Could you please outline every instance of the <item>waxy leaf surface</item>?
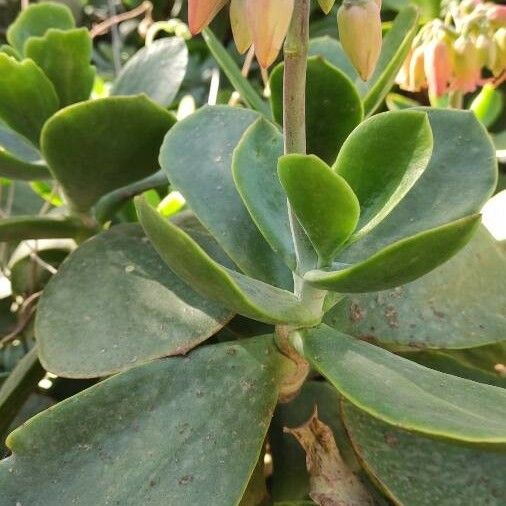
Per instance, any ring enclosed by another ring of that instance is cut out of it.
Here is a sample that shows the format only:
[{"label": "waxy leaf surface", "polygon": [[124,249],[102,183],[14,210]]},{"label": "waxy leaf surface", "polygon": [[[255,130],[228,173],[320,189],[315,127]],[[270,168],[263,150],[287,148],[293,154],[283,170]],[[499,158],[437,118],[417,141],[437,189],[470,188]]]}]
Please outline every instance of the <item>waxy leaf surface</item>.
[{"label": "waxy leaf surface", "polygon": [[118,225],[91,239],[78,248],[62,266],[45,289],[38,306],[36,326],[40,357],[46,369],[62,377],[91,377],[108,375],[163,356],[183,354],[214,334],[232,317],[232,313],[221,306],[198,295],[169,269],[154,250],[139,225]]},{"label": "waxy leaf surface", "polygon": [[431,157],[433,141],[430,125],[426,114],[419,111],[402,111],[378,114],[359,125],[346,140],[333,166],[334,171],[344,178],[357,196],[360,203],[360,219],[357,232],[352,240],[367,234],[385,218],[413,186],[426,168]]},{"label": "waxy leaf surface", "polygon": [[69,8],[63,5],[52,2],[43,2],[29,5],[25,10],[22,10],[16,19],[9,27],[7,31],[7,39],[10,45],[21,55],[23,55],[26,41],[31,37],[43,36],[47,30],[54,28],[62,30],[69,30],[75,27],[75,23]]},{"label": "waxy leaf surface", "polygon": [[179,228],[167,221],[143,199],[137,198],[136,202],[139,219],[154,247],[170,268],[198,292],[212,300],[218,301],[230,309],[244,316],[266,323],[289,323],[312,324],[317,322],[321,315],[315,315],[309,312],[292,293],[246,276],[221,265],[212,259],[192,238]]},{"label": "waxy leaf surface", "polygon": [[286,195],[280,183],[277,172],[278,159],[283,153],[283,140],[281,132],[274,125],[260,117],[252,126],[248,128],[234,151],[232,166],[234,181],[237,189],[254,222],[273,250],[284,259],[285,263],[294,271],[296,262],[290,227]]},{"label": "waxy leaf surface", "polygon": [[171,503],[190,506],[207,503],[211,497],[213,506],[228,506],[239,503],[258,459],[277,399],[281,373],[285,363],[268,336],[263,336],[258,339],[206,347],[196,350],[186,357],[161,359],[114,376],[38,415],[9,436],[7,443],[14,455],[0,463],[0,506],[9,506],[17,503],[37,506],[79,504],[83,506],[94,506],[104,503],[166,505],[169,497]]},{"label": "waxy leaf surface", "polygon": [[158,170],[157,156],[164,136],[175,122],[174,116],[143,95],[128,97],[111,97],[75,104],[60,111],[47,122],[41,137],[42,151],[54,176],[58,180],[71,203],[77,210],[86,210],[93,206],[99,197],[115,189],[148,176]]},{"label": "waxy leaf surface", "polygon": [[289,201],[299,221],[318,254],[320,266],[331,263],[336,250],[350,237],[357,225],[360,213],[359,201],[351,188],[343,177],[334,173],[327,164],[314,155],[286,155],[279,160],[278,172],[281,183],[285,190]]},{"label": "waxy leaf surface", "polygon": [[269,246],[254,223],[235,186],[232,174],[232,158],[233,152],[247,128],[260,116],[256,112],[244,109],[221,106],[203,108],[177,124],[173,130],[166,136],[160,152],[160,164],[165,171],[172,185],[182,193],[190,207],[204,226],[208,229],[230,257],[244,273],[268,283],[285,288],[292,288],[292,276],[289,270]]},{"label": "waxy leaf surface", "polygon": [[480,215],[474,215],[399,241],[383,249],[369,258],[354,265],[331,271],[314,270],[305,274],[304,278],[316,287],[344,293],[359,293],[383,290],[395,287],[413,281],[434,269],[449,259],[470,241],[480,222]]},{"label": "waxy leaf surface", "polygon": [[411,189],[402,200],[379,225],[359,241],[355,242],[340,255],[337,260],[344,263],[355,263],[371,256],[386,246],[404,238],[426,231],[479,212],[484,204],[492,194],[497,181],[497,165],[494,148],[487,133],[472,113],[454,110],[441,110],[426,108],[421,110],[427,113],[433,135],[433,152],[428,166]]},{"label": "waxy leaf surface", "polygon": [[347,334],[391,344],[418,348],[464,348],[478,346],[506,339],[506,315],[504,309],[504,288],[506,284],[506,256],[499,245],[484,227],[480,227],[468,245],[446,263],[432,272],[409,284],[387,292],[355,295],[340,302],[326,316],[326,323]]},{"label": "waxy leaf surface", "polygon": [[[363,113],[360,98],[353,84],[345,74],[320,57],[313,57],[308,60],[306,95],[306,116],[307,152],[318,156],[328,163],[333,163],[341,146],[349,134],[362,121]],[[273,71],[270,78],[271,92],[271,102],[274,118],[279,124],[283,124],[283,77],[284,65],[280,64]]]},{"label": "waxy leaf surface", "polygon": [[56,112],[59,106],[59,102],[53,85],[40,68],[31,60],[18,61],[4,54],[0,54],[0,118],[12,129],[30,140],[34,145],[38,146],[41,129],[48,118]]},{"label": "waxy leaf surface", "polygon": [[111,95],[132,95],[144,93],[154,101],[165,107],[169,106],[174,100],[184,78],[188,61],[188,52],[185,41],[177,36],[154,41],[151,45],[144,47],[128,60],[115,81],[111,91]]},{"label": "waxy leaf surface", "polygon": [[44,72],[53,84],[59,98],[61,108],[88,99],[92,89],[95,76],[95,69],[90,64],[92,52],[92,40],[86,27],[67,31],[49,29],[43,37],[31,37],[25,45],[25,53],[27,57],[32,59]]},{"label": "waxy leaf surface", "polygon": [[303,331],[303,354],[319,372],[323,375],[351,402],[371,415],[397,427],[434,436],[472,443],[499,443],[503,445],[506,441],[506,389],[490,386],[438,372],[424,367],[368,343],[351,338],[326,326],[321,326]]},{"label": "waxy leaf surface", "polygon": [[500,506],[506,494],[506,483],[504,479],[504,470],[506,466],[506,452],[480,448],[478,445],[457,445],[444,441],[424,437],[401,430],[372,417],[346,401],[343,406],[343,418],[354,448],[365,469],[394,503],[401,506],[464,505],[481,505]]}]

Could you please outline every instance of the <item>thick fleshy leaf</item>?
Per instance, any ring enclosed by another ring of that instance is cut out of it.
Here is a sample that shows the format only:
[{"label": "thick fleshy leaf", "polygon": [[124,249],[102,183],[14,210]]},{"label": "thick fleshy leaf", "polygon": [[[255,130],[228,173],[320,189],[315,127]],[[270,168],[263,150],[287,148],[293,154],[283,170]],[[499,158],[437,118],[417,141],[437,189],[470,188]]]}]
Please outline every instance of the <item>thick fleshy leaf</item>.
[{"label": "thick fleshy leaf", "polygon": [[92,52],[92,40],[86,27],[67,31],[49,29],[43,37],[32,37],[25,43],[25,53],[27,57],[32,59],[44,72],[52,82],[60,100],[60,106],[64,107],[88,99],[93,86],[95,75],[95,69],[90,64]]},{"label": "thick fleshy leaf", "polygon": [[343,177],[351,187],[360,202],[360,219],[357,231],[351,241],[357,240],[368,233],[383,220],[402,199],[420,177],[430,161],[433,143],[431,130],[427,115],[419,111],[401,111],[378,114],[362,123],[352,132],[343,145],[333,167],[336,173]]},{"label": "thick fleshy leaf", "polygon": [[0,123],[0,177],[5,177],[11,179],[25,180],[46,179],[51,177],[49,170],[41,160],[40,153],[23,137],[7,127],[6,125]]},{"label": "thick fleshy leaf", "polygon": [[221,306],[200,296],[168,269],[145,237],[139,225],[119,225],[91,239],[78,248],[62,266],[45,289],[37,309],[36,330],[41,360],[47,370],[64,377],[91,377],[108,375],[163,356],[184,354],[218,331],[232,317],[232,313]]},{"label": "thick fleshy leaf", "polygon": [[314,155],[299,155],[294,154],[282,156],[278,164],[278,172],[281,183],[285,190],[292,208],[304,230],[318,254],[320,267],[331,263],[336,251],[351,235],[355,229],[359,220],[360,210],[358,199],[344,178],[334,173],[326,163]]},{"label": "thick fleshy leaf", "polygon": [[9,27],[7,34],[7,39],[10,43],[21,56],[24,52],[24,46],[26,41],[31,37],[43,36],[49,28],[54,28],[64,30],[69,30],[75,27],[75,23],[69,8],[64,5],[51,2],[44,2],[30,5],[26,9],[22,10],[14,22]]},{"label": "thick fleshy leaf", "polygon": [[324,325],[315,328],[301,331],[304,355],[320,373],[326,377],[348,400],[371,415],[397,427],[434,436],[475,443],[506,443],[506,389],[491,386],[452,376],[429,369],[368,343],[353,339]]},{"label": "thick fleshy leaf", "polygon": [[405,60],[411,46],[411,43],[418,30],[418,12],[416,8],[412,6],[408,6],[401,11],[395,19],[391,27],[383,41],[382,48],[376,68],[370,80],[361,89],[363,96],[364,111],[366,116],[372,114],[381,104],[387,94],[391,89],[398,72]]},{"label": "thick fleshy leaf", "polygon": [[57,111],[59,103],[55,90],[51,82],[37,65],[31,60],[18,61],[4,54],[0,54],[0,117],[8,126],[28,139],[35,145],[39,145],[39,137],[42,128],[47,119]]},{"label": "thick fleshy leaf", "polygon": [[281,259],[272,250],[255,225],[234,184],[231,167],[233,151],[245,131],[260,116],[250,110],[220,106],[203,108],[178,124],[165,138],[160,154],[160,162],[172,185],[182,193],[190,207],[202,223],[212,234],[230,257],[244,273],[268,283],[290,289],[292,283],[292,275]]},{"label": "thick fleshy leaf", "polygon": [[136,202],[139,219],[153,245],[163,259],[174,272],[205,297],[218,301],[233,311],[253,319],[267,323],[288,323],[313,324],[317,322],[321,315],[313,315],[292,293],[243,275],[217,263],[188,235],[181,229],[167,221],[160,215],[143,199],[137,198]]},{"label": "thick fleshy leaf", "polygon": [[75,104],[60,111],[46,123],[41,138],[42,151],[55,177],[60,183],[71,204],[79,210],[89,209],[99,197],[117,188],[143,178],[155,172],[158,168],[157,156],[164,136],[175,122],[174,116],[143,95],[128,97],[111,97]]},{"label": "thick fleshy leaf", "polygon": [[0,506],[16,504],[45,505],[70,504],[95,505],[104,503],[165,505],[168,497],[173,504],[193,506],[211,497],[214,506],[228,506],[239,503],[258,459],[277,399],[281,375],[286,363],[267,335],[251,340],[205,347],[192,352],[188,357],[161,359],[114,376],[42,413],[11,434],[6,442],[14,454],[0,464]]},{"label": "thick fleshy leaf", "polygon": [[480,215],[473,215],[399,241],[385,248],[362,262],[333,271],[314,270],[305,274],[304,278],[316,287],[343,293],[360,293],[383,290],[396,287],[415,280],[439,266],[449,259],[470,241],[480,222]]},{"label": "thick fleshy leaf", "polygon": [[[318,156],[328,163],[333,163],[341,146],[350,133],[362,120],[363,112],[361,102],[355,87],[345,74],[320,57],[311,57],[308,61],[306,95],[306,114],[307,152]],[[273,71],[270,78],[271,94],[271,102],[274,118],[281,125],[283,121],[283,77],[284,65],[280,64]]]},{"label": "thick fleshy leaf", "polygon": [[394,503],[403,506],[431,506],[435,504],[461,505],[480,504],[499,505],[506,494],[506,483],[504,479],[504,470],[506,466],[506,452],[486,450],[476,445],[457,445],[416,435],[400,430],[370,416],[347,402],[343,405],[343,418],[355,450],[368,473]]},{"label": "thick fleshy leaf", "polygon": [[414,282],[387,292],[358,295],[344,299],[326,315],[326,323],[341,331],[354,336],[399,346],[406,346],[416,348],[464,348],[478,346],[506,339],[506,318],[503,301],[506,282],[506,257],[500,247],[484,227],[479,227],[477,233],[466,247],[444,265]]},{"label": "thick fleshy leaf", "polygon": [[163,106],[169,106],[174,100],[184,78],[188,61],[188,52],[185,41],[178,37],[171,37],[157,40],[137,52],[127,63],[123,68],[114,83],[111,94],[116,95],[134,95],[140,93],[144,93],[154,101]]},{"label": "thick fleshy leaf", "polygon": [[[381,223],[361,240],[354,243],[339,256],[338,261],[344,263],[355,263],[369,257],[386,246],[399,240],[479,212],[484,204],[492,194],[496,183],[497,173],[497,165],[494,148],[487,133],[472,113],[455,110],[428,109],[422,109],[428,115],[433,135],[433,152],[428,166],[416,183],[403,199]],[[456,132],[449,143],[448,132]]]},{"label": "thick fleshy leaf", "polygon": [[248,128],[234,151],[232,163],[233,176],[236,187],[254,222],[273,250],[284,259],[285,263],[294,271],[296,264],[293,242],[290,227],[286,195],[280,183],[277,172],[277,165],[279,157],[283,155],[283,138],[281,133],[274,125],[263,118],[259,118],[252,126]]}]

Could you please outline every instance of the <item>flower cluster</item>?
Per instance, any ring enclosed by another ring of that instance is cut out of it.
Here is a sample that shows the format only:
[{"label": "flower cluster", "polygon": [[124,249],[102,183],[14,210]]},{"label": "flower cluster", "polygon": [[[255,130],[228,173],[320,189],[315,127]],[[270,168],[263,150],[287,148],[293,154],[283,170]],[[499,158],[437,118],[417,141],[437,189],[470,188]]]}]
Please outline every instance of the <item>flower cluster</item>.
[{"label": "flower cluster", "polygon": [[[419,91],[424,88],[428,88],[430,97],[440,97],[451,91],[467,93],[488,82],[504,78],[506,67],[506,6],[478,0],[464,0],[463,2],[450,4],[444,20],[436,19],[425,25],[414,39],[410,52],[397,78],[399,86],[408,91]],[[483,77],[487,71],[490,77]]]},{"label": "flower cluster", "polygon": [[[232,30],[237,49],[242,54],[253,45],[257,59],[263,68],[267,68],[276,60],[290,25],[294,7],[294,0],[230,0],[230,17]],[[361,77],[367,81],[376,66],[381,47],[380,0],[345,0],[338,12],[338,26],[343,47]],[[188,19],[190,32],[195,35],[207,26],[221,9],[227,4],[229,0],[188,0]],[[336,0],[318,0],[323,11],[328,15]]]}]

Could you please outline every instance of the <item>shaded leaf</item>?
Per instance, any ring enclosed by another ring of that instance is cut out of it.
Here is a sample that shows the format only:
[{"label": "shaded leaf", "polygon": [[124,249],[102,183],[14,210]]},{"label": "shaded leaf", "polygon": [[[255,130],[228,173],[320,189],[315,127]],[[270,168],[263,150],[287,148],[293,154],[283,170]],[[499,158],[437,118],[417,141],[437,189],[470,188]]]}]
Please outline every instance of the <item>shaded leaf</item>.
[{"label": "shaded leaf", "polygon": [[310,39],[308,51],[309,56],[320,56],[326,60],[335,67],[342,71],[353,83],[358,77],[357,72],[346,55],[339,41],[327,35],[323,36]]},{"label": "shaded leaf", "polygon": [[61,377],[91,377],[108,375],[163,356],[184,354],[217,332],[233,315],[226,309],[198,295],[167,268],[144,235],[140,226],[131,224],[117,226],[89,240],[76,250],[64,264],[45,289],[38,306],[36,326],[40,358],[46,369]]},{"label": "shaded leaf", "polygon": [[354,241],[367,234],[385,218],[413,186],[426,168],[430,160],[433,146],[431,128],[426,114],[419,111],[402,111],[378,114],[359,125],[346,140],[333,167],[336,173],[343,177],[351,187],[360,202],[360,215],[359,228],[352,239]]},{"label": "shaded leaf", "polygon": [[182,193],[190,207],[202,223],[212,234],[230,257],[244,273],[268,283],[285,288],[292,288],[292,275],[280,258],[276,256],[253,222],[234,184],[231,167],[233,151],[245,131],[259,116],[251,110],[221,106],[203,108],[177,124],[166,137],[160,152],[160,162],[172,185]]},{"label": "shaded leaf", "polygon": [[157,157],[164,135],[175,122],[174,116],[142,95],[128,97],[111,97],[75,104],[60,111],[49,120],[45,126],[41,137],[42,151],[54,176],[60,183],[67,197],[74,207],[79,210],[87,210],[104,194],[154,173],[158,167]]},{"label": "shaded leaf", "polygon": [[49,28],[54,28],[64,30],[69,30],[75,27],[75,23],[69,8],[64,5],[51,2],[44,2],[42,3],[32,4],[20,12],[16,19],[9,27],[7,31],[7,40],[21,56],[24,52],[24,47],[25,43],[30,37],[43,36]]},{"label": "shaded leaf", "polygon": [[312,314],[292,293],[248,277],[221,265],[212,259],[192,238],[179,228],[164,219],[142,199],[138,197],[136,203],[140,221],[156,250],[173,271],[197,291],[212,300],[218,301],[235,312],[247,317],[266,323],[307,323],[312,324],[317,322],[321,315]]},{"label": "shaded leaf", "polygon": [[122,69],[115,81],[111,91],[111,95],[134,95],[140,93],[144,93],[154,101],[165,107],[172,103],[184,79],[188,62],[188,52],[185,41],[178,37],[171,37],[157,40],[150,45],[142,48],[130,59]]},{"label": "shaded leaf", "polygon": [[92,52],[92,42],[88,30],[84,28],[65,31],[53,29],[47,31],[43,37],[32,37],[25,43],[25,54],[34,61],[44,72],[53,84],[60,100],[60,106],[64,107],[88,99],[92,90],[95,76],[95,69],[90,64]]},{"label": "shaded leaf", "polygon": [[[363,112],[361,102],[356,89],[353,84],[345,74],[320,57],[312,57],[308,59],[306,94],[306,114],[307,152],[318,156],[328,163],[333,163],[341,146],[350,133],[362,120]],[[280,64],[275,68],[270,77],[271,97],[271,102],[274,118],[279,124],[283,124],[283,77],[284,65]]]},{"label": "shaded leaf", "polygon": [[457,445],[416,435],[396,428],[368,415],[345,401],[343,408],[344,421],[355,449],[366,470],[395,504],[409,506],[453,505],[484,504],[498,506],[502,503],[506,493],[506,484],[504,478],[504,469],[506,465],[506,453],[481,448],[477,445]]},{"label": "shaded leaf", "polygon": [[254,222],[275,253],[283,257],[286,264],[294,271],[296,264],[294,248],[290,227],[286,195],[280,183],[277,172],[278,159],[283,153],[283,138],[281,133],[273,124],[260,117],[256,122],[247,129],[234,151],[232,162],[232,169],[235,185]]},{"label": "shaded leaf", "polygon": [[41,130],[46,120],[58,110],[58,98],[52,84],[39,67],[31,60],[18,61],[4,54],[0,54],[0,117],[8,126],[28,139],[35,145],[39,145],[39,138]]},{"label": "shaded leaf", "polygon": [[318,371],[322,374],[351,402],[373,416],[400,428],[440,437],[474,443],[506,443],[506,389],[482,384],[431,370],[365,342],[353,339],[324,325],[315,328],[302,331],[304,355]]},{"label": "shaded leaf", "polygon": [[14,455],[0,463],[0,505],[9,506],[17,502],[36,506],[78,503],[89,506],[104,503],[166,505],[168,496],[174,504],[191,506],[202,503],[202,497],[212,497],[213,506],[228,506],[239,503],[258,459],[277,398],[280,378],[285,363],[268,336],[248,341],[205,347],[192,352],[188,357],[158,360],[114,376],[42,413],[9,436],[7,443]]}]

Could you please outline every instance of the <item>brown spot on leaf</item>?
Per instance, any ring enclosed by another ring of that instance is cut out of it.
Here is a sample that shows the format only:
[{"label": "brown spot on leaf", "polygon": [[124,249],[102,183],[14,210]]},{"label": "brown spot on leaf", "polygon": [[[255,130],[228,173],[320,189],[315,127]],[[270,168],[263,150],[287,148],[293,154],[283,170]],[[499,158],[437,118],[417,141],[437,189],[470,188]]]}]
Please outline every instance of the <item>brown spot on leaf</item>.
[{"label": "brown spot on leaf", "polygon": [[387,445],[393,448],[394,447],[399,443],[398,438],[392,433],[385,433],[384,438]]},{"label": "brown spot on leaf", "polygon": [[186,485],[192,482],[193,480],[193,476],[191,475],[186,475],[181,478],[178,480],[179,485]]},{"label": "brown spot on leaf", "polygon": [[354,302],[352,302],[350,306],[350,321],[353,323],[359,322],[359,321],[363,320],[366,314],[366,310],[361,307],[358,303]]},{"label": "brown spot on leaf", "polygon": [[385,308],[384,315],[387,322],[390,327],[395,328],[399,327],[398,313],[397,312],[394,306],[389,305]]}]

